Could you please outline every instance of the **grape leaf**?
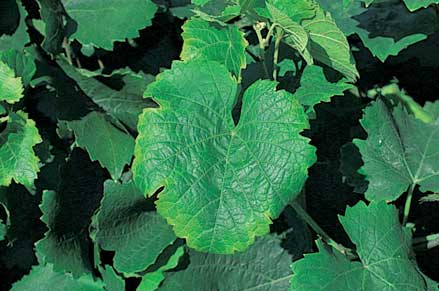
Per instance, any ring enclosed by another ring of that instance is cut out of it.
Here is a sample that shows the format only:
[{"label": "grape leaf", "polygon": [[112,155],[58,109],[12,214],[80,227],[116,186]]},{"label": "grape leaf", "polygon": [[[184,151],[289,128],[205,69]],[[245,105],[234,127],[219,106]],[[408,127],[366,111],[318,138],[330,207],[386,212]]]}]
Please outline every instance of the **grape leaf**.
[{"label": "grape leaf", "polygon": [[232,253],[237,250],[243,250],[253,243],[255,236],[266,234],[272,219],[276,218],[291,199],[295,198],[300,191],[307,176],[307,169],[315,160],[314,148],[308,144],[308,139],[298,134],[309,125],[302,107],[289,92],[275,90],[276,82],[265,80],[256,82],[244,92],[241,119],[235,127],[231,113],[237,97],[237,84],[224,67],[215,62],[174,62],[172,68],[159,75],[156,81],[149,86],[145,94],[154,98],[162,107],[155,109],[146,109],[139,120],[139,135],[136,141],[135,158],[133,165],[134,180],[143,193],[151,196],[161,185],[165,187],[156,204],[158,211],[172,225],[177,236],[186,238],[188,245],[198,250],[216,253]]},{"label": "grape leaf", "polygon": [[57,290],[64,290],[68,291],[72,290],[91,291],[99,291],[103,290],[103,285],[101,281],[94,281],[91,275],[85,275],[75,279],[71,274],[56,272],[51,264],[34,266],[33,267],[30,273],[14,284],[11,291],[25,291],[32,290],[36,291]]},{"label": "grape leaf", "polygon": [[[21,51],[24,47],[30,40],[28,35],[27,30],[25,19],[28,15],[26,10],[20,1],[16,0],[20,16],[19,23],[13,35],[0,35],[0,50],[15,49]],[[5,16],[9,18],[9,15]]]},{"label": "grape leaf", "polygon": [[[312,58],[321,62],[331,67],[345,75],[351,81],[355,80],[359,75],[354,63],[346,37],[333,20],[330,14],[321,9],[316,1],[308,1],[303,0],[294,2],[291,6],[291,1],[283,0],[271,0],[268,6],[270,12],[274,23],[279,23],[282,28],[287,31],[287,36],[286,40],[288,44],[299,51],[308,63],[312,64]],[[294,23],[299,24],[305,30],[308,35],[307,41],[296,25],[293,27]],[[289,31],[288,27],[294,28],[294,31]],[[306,45],[306,52],[304,49]]]},{"label": "grape leaf", "polygon": [[150,202],[146,200],[142,193],[136,188],[132,182],[125,184],[119,184],[113,181],[106,181],[104,185],[104,197],[96,217],[96,229],[95,240],[104,250],[115,251],[114,262],[114,267],[117,271],[128,275],[144,270],[154,263],[161,252],[176,239],[171,227],[167,225],[165,220],[151,211]]},{"label": "grape leaf", "polygon": [[344,0],[319,0],[319,2],[325,9],[331,13],[335,21],[345,34],[346,36],[357,34],[371,53],[383,62],[390,56],[396,56],[401,51],[411,45],[427,38],[427,36],[436,30],[429,25],[436,18],[433,11],[421,11],[414,13],[409,13],[403,4],[395,3],[388,3],[384,6],[372,7],[368,9],[363,8],[361,1],[349,1],[347,5]]},{"label": "grape leaf", "polygon": [[368,200],[395,200],[410,187],[419,185],[421,191],[439,192],[439,163],[437,158],[439,139],[439,119],[431,123],[425,123],[409,114],[400,106],[395,107],[392,112],[383,101],[378,100],[365,109],[361,124],[368,134],[368,138],[364,140],[357,139],[353,141],[360,150],[364,164],[360,169],[360,173],[365,175],[369,183],[368,188],[365,194]]},{"label": "grape leaf", "polygon": [[134,38],[139,36],[138,30],[151,25],[151,21],[158,7],[150,0],[91,0],[87,1],[75,0],[62,0],[65,9],[69,16],[75,20],[78,24],[77,31],[69,37],[75,39],[84,44],[89,45],[93,45],[108,50],[112,50],[114,41],[123,41],[127,38]]},{"label": "grape leaf", "polygon": [[204,60],[217,61],[225,65],[228,70],[233,72],[235,76],[239,77],[242,69],[246,67],[245,49],[248,44],[244,37],[243,33],[235,26],[229,26],[226,28],[218,29],[212,26],[206,21],[196,18],[192,18],[183,25],[183,31],[182,36],[184,41],[182,51],[180,56],[182,60],[186,61],[193,60]]},{"label": "grape leaf", "polygon": [[100,269],[104,283],[105,289],[107,291],[121,291],[125,290],[125,284],[124,279],[117,274],[111,266],[107,265],[105,267]]},{"label": "grape leaf", "polygon": [[368,207],[363,201],[352,207],[348,207],[344,216],[338,218],[355,245],[360,261],[350,261],[339,252],[329,247],[319,240],[317,242],[319,253],[308,254],[302,259],[292,264],[293,276],[290,290],[301,291],[315,291],[319,290],[344,291],[361,290],[359,291],[380,290],[409,291],[426,290],[426,283],[422,275],[417,269],[410,258],[411,246],[410,230],[401,226],[399,222],[398,211],[393,205],[388,205],[383,201],[379,202],[372,202]]},{"label": "grape leaf", "polygon": [[122,131],[116,127],[101,114],[96,112],[92,112],[80,120],[68,122],[68,127],[73,130],[76,138],[76,144],[88,152],[92,161],[98,161],[104,167],[108,169],[113,179],[119,179],[125,165],[130,164],[134,151],[134,138],[127,133]]},{"label": "grape leaf", "polygon": [[[298,22],[292,20],[298,18],[298,14],[297,16],[296,13],[305,12],[311,11],[310,15],[303,15],[303,17],[310,17],[314,16],[314,7],[309,8],[305,4],[311,5],[311,2],[306,2],[306,3],[299,1],[292,3],[299,4],[304,4],[305,7],[294,7],[294,5],[289,5],[286,7],[278,7],[283,5],[282,1],[270,1],[274,4],[267,3],[267,7],[271,15],[273,22],[277,25],[281,27],[285,34],[283,41],[301,54],[308,64],[312,64],[313,60],[311,55],[307,48],[308,46],[309,37],[307,33],[303,27],[299,23],[300,19],[297,20]],[[288,15],[292,15],[291,19]]]},{"label": "grape leaf", "polygon": [[143,93],[147,85],[155,79],[149,75],[136,74],[126,70],[122,72],[123,78],[125,85],[120,91],[111,88],[92,77],[93,73],[85,70],[79,71],[62,59],[58,59],[57,62],[66,74],[75,81],[84,93],[88,96],[99,106],[112,116],[119,120],[133,130],[136,130],[138,116],[145,107],[155,107],[150,101],[143,99]]},{"label": "grape leaf", "polygon": [[90,162],[86,153],[76,148],[72,153],[69,161],[61,170],[61,177],[70,177],[67,179],[62,179],[61,183],[56,191],[44,191],[42,201],[40,207],[43,214],[41,220],[47,225],[48,229],[43,239],[37,242],[35,246],[38,258],[40,263],[53,263],[55,271],[67,271],[72,273],[74,277],[78,277],[82,275],[91,273],[92,269],[92,265],[90,261],[91,243],[89,235],[89,227],[94,211],[98,208],[102,193],[103,174],[97,165]]},{"label": "grape leaf", "polygon": [[30,82],[36,71],[36,67],[35,63],[33,59],[30,55],[25,52],[20,52],[16,50],[10,49],[11,50],[0,51],[0,60],[6,64],[15,71],[15,76],[20,76],[24,86],[29,86]]},{"label": "grape leaf", "polygon": [[419,9],[421,8],[425,8],[432,4],[438,4],[439,2],[438,0],[404,0],[404,2],[407,7],[410,11],[414,11]]},{"label": "grape leaf", "polygon": [[19,101],[23,96],[23,91],[24,91],[22,82],[20,77],[16,77],[13,69],[12,69],[0,59],[0,101],[5,101],[8,103],[12,104]]},{"label": "grape leaf", "polygon": [[166,264],[162,266],[154,272],[147,273],[143,276],[140,284],[137,289],[137,291],[153,291],[157,289],[161,283],[165,278],[164,272],[168,271],[174,268],[178,265],[179,260],[184,253],[184,247],[181,245],[169,259]]},{"label": "grape leaf", "polygon": [[317,66],[312,65],[304,68],[300,82],[301,84],[294,94],[301,104],[308,107],[308,113],[313,111],[313,106],[321,102],[329,102],[331,97],[336,96],[343,95],[343,92],[354,87],[343,79],[335,83],[329,82],[326,78],[322,68]]},{"label": "grape leaf", "polygon": [[160,289],[160,291],[183,290],[202,291],[209,290],[228,291],[249,290],[286,290],[292,277],[290,269],[291,259],[287,252],[280,247],[280,240],[274,236],[270,235],[265,237],[257,239],[256,243],[249,248],[246,252],[239,253],[232,255],[225,255],[205,254],[194,251],[189,252],[191,262],[187,269],[169,275]]},{"label": "grape leaf", "polygon": [[56,0],[37,0],[40,7],[41,18],[44,24],[44,40],[42,44],[43,49],[50,53],[55,54],[59,54],[62,50],[62,43],[64,39],[65,35],[64,26],[64,16],[63,18],[64,11],[63,7],[60,1]]},{"label": "grape leaf", "polygon": [[42,142],[34,121],[28,118],[26,113],[21,112],[11,113],[8,117],[8,122],[5,130],[0,133],[0,186],[9,186],[13,180],[18,183],[21,183],[29,189],[33,188],[34,181],[37,177],[37,173],[39,172],[39,160],[34,151],[33,147],[37,144]]}]

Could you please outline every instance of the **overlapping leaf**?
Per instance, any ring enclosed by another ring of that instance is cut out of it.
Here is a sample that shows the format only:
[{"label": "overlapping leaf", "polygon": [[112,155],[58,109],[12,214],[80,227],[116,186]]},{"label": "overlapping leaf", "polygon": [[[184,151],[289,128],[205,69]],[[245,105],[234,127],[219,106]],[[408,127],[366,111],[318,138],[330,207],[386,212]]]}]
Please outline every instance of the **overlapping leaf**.
[{"label": "overlapping leaf", "polygon": [[10,50],[0,51],[0,60],[9,66],[15,72],[15,76],[20,77],[22,81],[24,86],[29,86],[30,82],[36,71],[36,67],[35,63],[33,59],[30,55],[25,52],[21,52],[13,49],[8,49]]},{"label": "overlapping leaf", "polygon": [[27,30],[25,19],[28,15],[24,7],[21,2],[17,0],[16,2],[18,7],[19,13],[19,22],[18,26],[15,31],[12,35],[0,35],[0,50],[15,49],[21,51],[24,47],[30,40]]},{"label": "overlapping leaf", "polygon": [[184,41],[182,51],[180,56],[182,60],[204,60],[217,61],[225,65],[228,70],[234,73],[235,76],[240,76],[241,69],[245,68],[246,65],[245,50],[247,43],[242,32],[235,26],[230,26],[226,28],[218,29],[212,26],[206,21],[194,18],[184,23],[182,36]]},{"label": "overlapping leaf", "polygon": [[108,169],[113,179],[117,179],[121,176],[124,166],[130,164],[134,151],[134,138],[130,135],[114,126],[111,122],[106,119],[104,115],[96,112],[92,112],[80,120],[68,122],[68,126],[73,130],[76,138],[76,143],[79,147],[83,148],[89,153],[91,160],[96,161],[96,160],[104,167]]},{"label": "overlapping leaf", "polygon": [[120,272],[128,275],[145,270],[153,264],[162,251],[176,239],[171,227],[167,225],[165,220],[153,212],[151,212],[151,207],[141,192],[139,192],[132,182],[125,184],[121,184],[111,181],[106,181],[104,187],[104,197],[96,217],[96,227],[95,240],[104,250],[115,251],[114,264],[115,269]]},{"label": "overlapping leaf", "polygon": [[351,239],[356,246],[360,261],[350,261],[342,254],[319,241],[317,242],[319,253],[305,255],[305,258],[292,264],[293,276],[290,290],[299,291],[349,291],[356,290],[361,291],[378,290],[401,291],[427,291],[427,286],[422,274],[416,268],[410,257],[410,247],[411,241],[408,229],[400,226],[397,208],[382,201],[380,202],[373,202],[368,206],[362,202],[346,210],[345,216],[341,216],[339,219]]},{"label": "overlapping leaf", "polygon": [[85,275],[75,279],[71,274],[68,273],[56,272],[51,264],[43,265],[34,266],[29,274],[13,285],[11,291],[24,291],[33,290],[37,291],[56,290],[63,290],[100,291],[104,290],[102,282],[93,280],[92,275]]},{"label": "overlapping leaf", "polygon": [[164,282],[163,286],[159,289],[164,291],[183,290],[201,291],[210,290],[227,291],[250,290],[260,291],[273,290],[287,290],[292,275],[289,267],[291,263],[291,259],[287,252],[280,247],[280,240],[276,237],[272,236],[268,236],[260,239],[245,252],[232,255],[224,255],[204,254],[194,251],[190,251],[190,264],[188,268],[170,275]]},{"label": "overlapping leaf", "polygon": [[439,120],[429,123],[425,123],[406,112],[401,106],[397,106],[393,110],[389,109],[383,101],[378,100],[366,109],[361,124],[368,134],[368,138],[364,140],[353,140],[359,149],[365,165],[360,169],[360,173],[365,175],[369,183],[366,193],[366,198],[370,200],[395,200],[410,187],[419,185],[421,191],[439,192],[439,161],[437,157],[439,153]]},{"label": "overlapping leaf", "polygon": [[40,207],[43,214],[41,219],[47,225],[48,229],[43,239],[37,242],[36,249],[40,263],[50,263],[54,265],[54,270],[71,272],[75,278],[92,272],[92,266],[90,259],[91,241],[89,237],[89,227],[94,211],[98,208],[102,195],[102,186],[103,180],[102,173],[98,170],[96,165],[92,164],[87,158],[87,154],[76,148],[72,154],[70,160],[61,170],[61,177],[70,177],[67,179],[63,179],[56,192],[54,191],[44,191],[42,201]]},{"label": "overlapping leaf", "polygon": [[231,113],[237,97],[237,84],[224,67],[215,62],[174,62],[172,69],[159,75],[157,81],[149,86],[146,95],[151,96],[162,106],[157,109],[147,109],[140,118],[133,168],[135,182],[144,194],[151,195],[161,186],[165,187],[157,203],[158,210],[174,228],[176,235],[186,238],[188,245],[202,251],[217,253],[231,253],[237,250],[243,250],[253,243],[255,236],[266,234],[272,219],[277,217],[287,203],[299,193],[307,176],[307,169],[315,160],[314,149],[300,133],[309,125],[302,107],[289,92],[275,90],[276,83],[271,81],[257,81],[244,93],[242,111],[239,123],[235,127]]},{"label": "overlapping leaf", "polygon": [[20,77],[16,77],[14,70],[10,68],[7,64],[0,60],[0,101],[4,101],[8,103],[12,104],[19,101],[23,96],[23,86]]},{"label": "overlapping leaf", "polygon": [[74,0],[62,0],[65,9],[69,16],[77,22],[78,26],[76,31],[71,37],[86,45],[92,45],[103,48],[107,50],[112,50],[114,41],[123,41],[127,38],[134,38],[139,36],[138,31],[142,28],[151,25],[151,21],[158,7],[150,0],[92,0],[88,1]]}]

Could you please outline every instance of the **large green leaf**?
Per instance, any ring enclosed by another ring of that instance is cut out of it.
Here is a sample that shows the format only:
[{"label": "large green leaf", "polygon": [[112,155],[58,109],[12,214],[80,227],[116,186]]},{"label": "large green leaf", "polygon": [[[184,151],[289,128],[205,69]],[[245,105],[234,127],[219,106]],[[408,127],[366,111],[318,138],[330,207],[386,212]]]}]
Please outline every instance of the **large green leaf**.
[{"label": "large green leaf", "polygon": [[268,80],[258,81],[244,92],[242,111],[239,123],[235,126],[231,113],[238,93],[236,82],[224,67],[215,62],[174,62],[172,69],[159,75],[156,82],[148,87],[146,95],[151,96],[160,104],[161,108],[145,110],[139,121],[133,169],[136,185],[148,196],[164,185],[164,191],[158,195],[157,210],[172,225],[177,236],[186,238],[188,245],[202,251],[217,253],[231,253],[237,250],[243,250],[253,243],[255,237],[267,233],[272,220],[278,216],[286,204],[299,193],[307,176],[307,169],[315,160],[314,148],[308,144],[308,139],[299,134],[309,126],[302,105],[287,91],[276,91],[276,83]]},{"label": "large green leaf", "polygon": [[300,87],[295,91],[294,95],[299,101],[302,105],[309,107],[308,111],[313,111],[313,106],[321,102],[329,102],[331,97],[336,96],[343,95],[343,92],[354,87],[350,84],[344,79],[334,83],[329,82],[326,78],[322,68],[314,65],[310,65],[305,68],[302,74],[300,82]]},{"label": "large green leaf", "polygon": [[42,141],[37,129],[33,120],[29,119],[25,113],[21,112],[11,113],[8,117],[8,121],[6,129],[0,133],[0,186],[7,186],[11,184],[12,180],[22,184],[28,188],[33,188],[34,181],[37,177],[37,173],[39,172],[39,160],[34,151],[33,147]]},{"label": "large green leaf", "polygon": [[235,76],[240,76],[241,70],[246,67],[245,49],[247,45],[244,35],[236,26],[229,26],[225,28],[218,29],[210,25],[209,22],[200,19],[194,18],[184,23],[182,36],[184,41],[182,51],[180,56],[182,60],[198,60],[217,61],[226,66],[229,71],[233,72]]},{"label": "large green leaf", "polygon": [[45,291],[49,290],[60,291],[99,291],[103,291],[103,285],[101,281],[94,281],[91,275],[85,275],[75,279],[71,274],[67,273],[56,272],[51,264],[34,266],[30,273],[14,284],[11,291],[26,291],[30,290],[37,291]]},{"label": "large green leaf", "polygon": [[98,208],[102,195],[102,186],[103,180],[102,173],[97,165],[91,163],[88,159],[87,154],[76,148],[72,154],[69,162],[61,169],[61,177],[68,177],[68,179],[63,179],[56,192],[54,191],[44,191],[42,201],[40,207],[43,214],[41,220],[47,225],[48,229],[43,239],[37,242],[36,249],[40,263],[53,263],[55,271],[67,271],[72,273],[74,277],[78,277],[85,273],[91,273],[92,269],[91,256],[91,240],[89,236],[89,228],[94,211]]},{"label": "large green leaf", "polygon": [[280,240],[276,237],[272,236],[268,236],[263,238],[259,238],[246,252],[229,255],[201,254],[195,251],[190,251],[190,264],[188,268],[170,275],[159,290],[164,291],[185,290],[198,291],[213,290],[224,291],[253,290],[257,291],[276,290],[287,290],[292,275],[290,270],[291,258],[287,252],[280,247]]},{"label": "large green leaf", "polygon": [[112,50],[114,41],[123,41],[127,38],[134,38],[139,36],[138,31],[147,26],[151,25],[151,21],[157,9],[156,5],[150,0],[91,0],[87,1],[77,0],[61,0],[67,13],[77,22],[78,26],[76,31],[71,37],[84,44],[97,46],[108,50]]},{"label": "large green leaf", "polygon": [[411,242],[409,230],[400,226],[398,211],[394,206],[382,202],[372,202],[368,207],[363,201],[352,207],[347,209],[344,217],[338,217],[352,241],[355,245],[360,261],[350,261],[342,254],[319,241],[317,242],[319,253],[305,255],[304,259],[295,262],[292,266],[293,274],[291,290],[298,291],[365,291],[378,290],[401,291],[426,291],[426,283],[422,275],[417,269],[414,262],[410,258],[411,249],[410,248]]},{"label": "large green leaf", "polygon": [[0,101],[5,101],[8,103],[12,104],[19,101],[23,96],[23,91],[24,91],[22,82],[20,77],[16,77],[14,70],[12,69],[5,63],[0,59]]},{"label": "large green leaf", "polygon": [[104,167],[108,169],[113,179],[119,179],[125,165],[130,164],[134,151],[134,138],[127,133],[122,131],[116,127],[102,114],[96,112],[92,112],[80,120],[68,122],[68,126],[73,130],[76,138],[76,144],[88,152],[92,161],[98,161]]},{"label": "large green leaf", "polygon": [[368,138],[364,140],[357,139],[353,141],[358,147],[365,165],[360,169],[360,173],[365,175],[369,183],[366,193],[366,198],[370,200],[395,200],[410,187],[420,184],[420,191],[439,192],[439,162],[437,158],[439,151],[439,119],[431,123],[425,123],[409,114],[400,106],[395,107],[392,112],[383,101],[378,100],[366,109],[361,124],[368,134]]},{"label": "large green leaf", "polygon": [[151,211],[150,203],[134,185],[132,182],[125,184],[121,184],[111,181],[106,181],[104,187],[104,196],[98,213],[96,219],[96,231],[95,238],[97,242],[104,250],[115,251],[115,255],[113,260],[115,269],[120,272],[128,275],[145,270],[153,264],[162,251],[176,239],[171,227],[167,225],[165,220]]}]

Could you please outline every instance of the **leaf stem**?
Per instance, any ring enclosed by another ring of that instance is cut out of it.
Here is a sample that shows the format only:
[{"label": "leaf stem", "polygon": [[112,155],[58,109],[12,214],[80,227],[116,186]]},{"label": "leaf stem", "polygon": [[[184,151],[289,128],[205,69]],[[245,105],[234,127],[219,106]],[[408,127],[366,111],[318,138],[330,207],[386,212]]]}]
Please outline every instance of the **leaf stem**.
[{"label": "leaf stem", "polygon": [[262,22],[260,22],[258,23],[253,25],[253,27],[257,36],[259,43],[259,48],[260,52],[259,53],[259,57],[261,61],[263,67],[264,73],[266,78],[269,79],[269,75],[265,60],[265,40],[262,36],[262,35],[261,31],[265,28],[266,24]]},{"label": "leaf stem", "polygon": [[439,246],[439,233],[428,235],[424,237],[413,238],[412,242],[413,248],[416,251],[425,251],[436,247]]},{"label": "leaf stem", "polygon": [[333,247],[346,256],[351,258],[355,258],[356,256],[352,250],[343,246],[343,245],[339,244],[332,239],[315,221],[302,207],[298,202],[294,201],[293,200],[290,204],[299,216],[329,245]]},{"label": "leaf stem", "polygon": [[274,52],[273,61],[273,80],[277,81],[278,63],[278,58],[280,45],[283,35],[283,30],[281,29],[277,29],[276,32],[275,48]]},{"label": "leaf stem", "polygon": [[416,184],[413,183],[410,187],[408,191],[408,192],[404,208],[403,219],[402,225],[404,226],[407,224],[410,211],[411,204],[414,190]]}]

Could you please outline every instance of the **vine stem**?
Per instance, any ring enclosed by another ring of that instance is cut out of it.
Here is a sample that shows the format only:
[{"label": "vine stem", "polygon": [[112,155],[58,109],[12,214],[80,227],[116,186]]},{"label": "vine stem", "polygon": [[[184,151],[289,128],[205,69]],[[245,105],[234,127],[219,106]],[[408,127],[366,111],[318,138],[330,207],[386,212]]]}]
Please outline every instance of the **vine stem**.
[{"label": "vine stem", "polygon": [[283,35],[283,30],[281,29],[277,29],[276,32],[275,48],[274,52],[273,61],[273,80],[275,81],[277,80],[278,64],[278,58],[280,45]]},{"label": "vine stem", "polygon": [[302,207],[297,201],[292,201],[290,204],[296,212],[298,216],[310,226],[327,244],[333,247],[346,256],[350,257],[351,258],[355,258],[356,256],[352,250],[348,248],[347,248],[333,240],[315,221]]},{"label": "vine stem", "polygon": [[413,183],[410,187],[408,191],[408,192],[404,208],[403,218],[403,222],[402,223],[404,227],[407,224],[410,211],[413,194],[415,186],[415,183]]}]

